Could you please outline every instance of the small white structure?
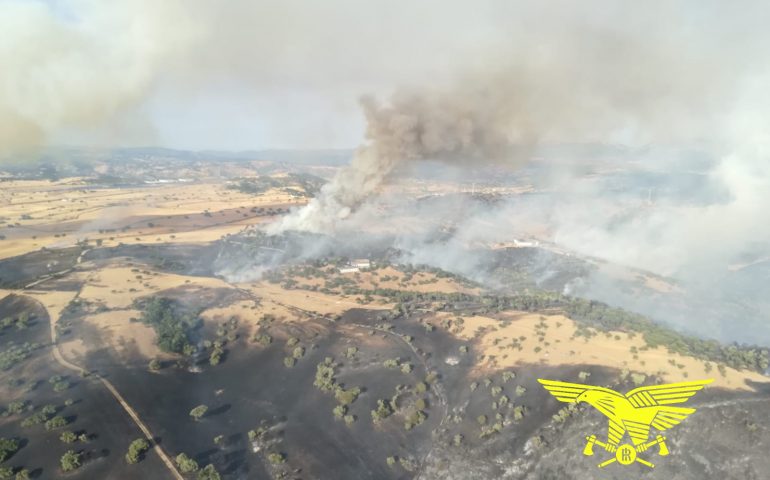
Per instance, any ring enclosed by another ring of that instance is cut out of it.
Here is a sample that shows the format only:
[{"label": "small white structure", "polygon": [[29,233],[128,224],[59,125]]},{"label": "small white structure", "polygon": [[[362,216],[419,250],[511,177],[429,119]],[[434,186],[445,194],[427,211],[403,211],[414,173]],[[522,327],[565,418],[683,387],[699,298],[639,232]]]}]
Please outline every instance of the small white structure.
[{"label": "small white structure", "polygon": [[459,364],[459,358],[458,358],[454,356],[450,356],[445,359],[445,363],[451,366],[455,366]]},{"label": "small white structure", "polygon": [[371,267],[371,263],[369,259],[356,259],[351,262],[351,265],[358,268],[362,268],[367,269]]},{"label": "small white structure", "polygon": [[339,268],[339,272],[342,274],[359,272],[360,270],[358,267],[354,266],[347,266]]},{"label": "small white structure", "polygon": [[530,247],[537,247],[539,244],[539,242],[535,240],[524,240],[514,239],[513,242],[515,247],[521,248]]}]

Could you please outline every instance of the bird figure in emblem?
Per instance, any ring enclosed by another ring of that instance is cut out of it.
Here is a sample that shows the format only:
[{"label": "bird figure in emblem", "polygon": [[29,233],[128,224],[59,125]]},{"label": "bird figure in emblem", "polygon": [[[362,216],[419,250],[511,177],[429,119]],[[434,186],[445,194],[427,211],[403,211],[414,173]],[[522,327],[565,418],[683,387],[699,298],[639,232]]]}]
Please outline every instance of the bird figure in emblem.
[{"label": "bird figure in emblem", "polygon": [[624,395],[608,388],[550,380],[537,379],[558,401],[569,403],[587,402],[609,419],[607,438],[605,449],[609,451],[615,451],[626,431],[638,452],[646,450],[651,427],[659,431],[664,431],[677,425],[696,410],[692,408],[680,407],[670,405],[684,403],[713,380],[694,381],[639,387]]}]

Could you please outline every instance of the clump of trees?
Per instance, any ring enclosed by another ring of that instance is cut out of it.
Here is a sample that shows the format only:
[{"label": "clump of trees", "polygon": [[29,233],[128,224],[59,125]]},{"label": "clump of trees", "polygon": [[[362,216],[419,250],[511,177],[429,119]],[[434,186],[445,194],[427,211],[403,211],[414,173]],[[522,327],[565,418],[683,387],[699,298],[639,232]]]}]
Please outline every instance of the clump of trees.
[{"label": "clump of trees", "polygon": [[377,402],[377,408],[371,411],[372,420],[377,423],[393,414],[393,409],[390,402],[386,400],[379,399]]},{"label": "clump of trees", "polygon": [[352,424],[355,420],[355,416],[348,414],[348,406],[357,400],[361,392],[361,388],[356,386],[347,389],[343,386],[337,383],[335,376],[335,371],[336,365],[332,357],[326,357],[324,361],[318,364],[314,384],[315,387],[324,392],[333,392],[338,404],[332,411],[336,419],[344,419],[347,424]]},{"label": "clump of trees", "polygon": [[2,414],[3,417],[14,415],[21,413],[26,409],[27,403],[26,401],[16,401],[9,403],[5,410]]},{"label": "clump of trees", "polygon": [[427,419],[427,415],[423,411],[419,409],[415,406],[406,416],[405,423],[405,429],[410,430],[416,426],[420,425]]},{"label": "clump of trees", "polygon": [[19,443],[16,439],[0,438],[0,463],[11,457],[19,448]]},{"label": "clump of trees", "polygon": [[154,329],[157,337],[156,343],[164,352],[191,354],[196,350],[191,341],[192,331],[200,325],[200,320],[194,315],[181,313],[178,308],[172,300],[160,297],[153,297],[145,304],[142,312],[141,321]]},{"label": "clump of trees", "polygon": [[197,479],[200,480],[220,480],[221,478],[220,474],[218,473],[213,464],[208,464],[202,469],[198,472]]},{"label": "clump of trees", "polygon": [[16,317],[6,317],[0,320],[0,332],[8,328],[14,327],[18,330],[24,330],[30,326],[29,320],[35,317],[25,310]]},{"label": "clump of trees", "polygon": [[51,430],[65,426],[69,423],[67,421],[64,417],[57,415],[50,419],[45,422],[45,426],[46,430]]},{"label": "clump of trees", "polygon": [[32,352],[41,346],[37,343],[26,342],[21,345],[17,345],[12,341],[8,341],[0,350],[0,370],[6,371],[15,365],[20,363],[28,358]]}]

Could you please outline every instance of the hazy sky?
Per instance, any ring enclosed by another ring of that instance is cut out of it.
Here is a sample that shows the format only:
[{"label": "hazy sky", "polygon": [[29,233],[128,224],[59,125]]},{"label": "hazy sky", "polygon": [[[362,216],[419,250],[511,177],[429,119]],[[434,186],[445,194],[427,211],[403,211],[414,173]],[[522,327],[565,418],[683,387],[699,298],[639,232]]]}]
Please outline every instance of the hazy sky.
[{"label": "hazy sky", "polygon": [[[436,86],[452,82],[460,75],[501,65],[515,65],[519,56],[542,59],[543,66],[567,58],[609,62],[644,51],[646,41],[657,56],[663,51],[666,64],[686,69],[688,58],[675,62],[681,50],[714,51],[714,71],[732,69],[736,51],[762,52],[765,9],[762,3],[741,2],[740,11],[728,3],[703,1],[653,1],[647,2],[579,1],[527,2],[508,0],[365,0],[277,0],[212,2],[203,0],[0,0],[0,65],[0,157],[50,144],[153,145],[197,149],[352,147],[360,143],[365,124],[357,102],[362,94],[376,93],[382,98],[400,86]],[[625,82],[629,76],[651,76],[643,62],[637,70],[627,69],[616,81]]]}]

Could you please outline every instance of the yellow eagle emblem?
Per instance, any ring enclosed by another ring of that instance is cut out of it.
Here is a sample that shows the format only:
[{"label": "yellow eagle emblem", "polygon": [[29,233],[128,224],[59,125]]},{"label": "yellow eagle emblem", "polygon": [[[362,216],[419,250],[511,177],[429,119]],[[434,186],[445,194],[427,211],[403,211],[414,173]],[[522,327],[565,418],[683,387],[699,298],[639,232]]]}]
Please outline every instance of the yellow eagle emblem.
[{"label": "yellow eagle emblem", "polygon": [[[609,419],[607,438],[606,443],[598,440],[594,434],[586,437],[587,442],[583,454],[593,456],[593,446],[597,445],[617,456],[599,464],[600,468],[615,462],[625,465],[637,462],[652,468],[653,464],[638,457],[637,453],[643,452],[653,446],[659,445],[659,455],[664,456],[669,454],[663,435],[658,435],[653,441],[649,440],[651,427],[659,431],[665,431],[677,425],[696,410],[692,408],[680,407],[670,405],[684,403],[714,379],[640,387],[630,391],[625,395],[610,389],[588,385],[541,379],[537,379],[559,402],[574,403],[586,402],[595,408]],[[627,444],[620,445],[621,440],[627,432],[634,446]]]}]

